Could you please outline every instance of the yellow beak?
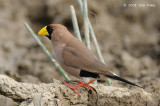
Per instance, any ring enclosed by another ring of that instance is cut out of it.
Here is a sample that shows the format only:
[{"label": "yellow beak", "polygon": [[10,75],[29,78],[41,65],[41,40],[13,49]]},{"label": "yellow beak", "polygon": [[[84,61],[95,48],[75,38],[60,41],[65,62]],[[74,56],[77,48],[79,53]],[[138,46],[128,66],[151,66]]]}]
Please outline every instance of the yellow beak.
[{"label": "yellow beak", "polygon": [[49,34],[46,28],[48,27],[46,26],[42,28],[38,33],[38,35],[49,35]]}]

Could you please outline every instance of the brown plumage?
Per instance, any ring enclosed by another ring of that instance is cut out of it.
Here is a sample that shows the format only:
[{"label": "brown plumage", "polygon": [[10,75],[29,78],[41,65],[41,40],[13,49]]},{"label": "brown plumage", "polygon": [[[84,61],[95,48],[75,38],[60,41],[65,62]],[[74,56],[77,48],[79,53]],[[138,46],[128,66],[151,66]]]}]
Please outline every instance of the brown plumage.
[{"label": "brown plumage", "polygon": [[41,35],[46,35],[52,42],[54,46],[56,57],[61,66],[65,71],[74,76],[79,78],[83,77],[102,78],[108,77],[125,82],[132,85],[140,87],[140,86],[137,85],[122,78],[121,78],[112,72],[111,71],[105,64],[98,60],[92,52],[80,41],[71,34],[67,29],[67,28],[59,24],[51,24],[47,26],[43,28],[42,28],[38,34]]}]

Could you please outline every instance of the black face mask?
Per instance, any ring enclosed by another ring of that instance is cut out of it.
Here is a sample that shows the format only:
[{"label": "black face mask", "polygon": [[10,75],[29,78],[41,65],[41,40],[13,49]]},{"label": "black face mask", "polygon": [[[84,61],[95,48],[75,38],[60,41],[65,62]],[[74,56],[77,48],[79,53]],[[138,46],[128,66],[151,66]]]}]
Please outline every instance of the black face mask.
[{"label": "black face mask", "polygon": [[53,31],[53,28],[52,28],[48,25],[46,28],[49,35],[45,36],[48,37],[51,41],[51,35]]},{"label": "black face mask", "polygon": [[50,35],[45,36],[51,40],[51,35]]}]

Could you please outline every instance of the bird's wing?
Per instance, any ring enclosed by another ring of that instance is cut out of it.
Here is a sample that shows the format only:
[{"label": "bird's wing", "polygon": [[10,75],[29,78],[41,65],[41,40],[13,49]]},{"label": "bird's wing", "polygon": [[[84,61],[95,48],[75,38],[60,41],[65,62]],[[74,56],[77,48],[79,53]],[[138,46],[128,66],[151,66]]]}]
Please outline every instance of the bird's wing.
[{"label": "bird's wing", "polygon": [[90,72],[101,74],[112,75],[112,73],[111,73],[109,68],[107,68],[107,66],[97,59],[96,58],[92,52],[81,42],[79,40],[72,38],[75,40],[72,40],[67,44],[66,45],[63,49],[62,55],[63,57],[64,64],[69,66]]}]

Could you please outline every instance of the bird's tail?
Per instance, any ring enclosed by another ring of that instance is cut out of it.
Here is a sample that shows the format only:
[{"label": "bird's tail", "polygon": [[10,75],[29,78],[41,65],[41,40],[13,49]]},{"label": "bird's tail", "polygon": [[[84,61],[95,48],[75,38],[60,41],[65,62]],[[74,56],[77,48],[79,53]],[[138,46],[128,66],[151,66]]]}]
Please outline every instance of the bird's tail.
[{"label": "bird's tail", "polygon": [[128,84],[142,88],[144,88],[140,86],[135,84],[136,83],[133,83],[127,80],[120,77],[116,75],[111,76],[107,75],[104,76],[117,80],[124,82]]}]

